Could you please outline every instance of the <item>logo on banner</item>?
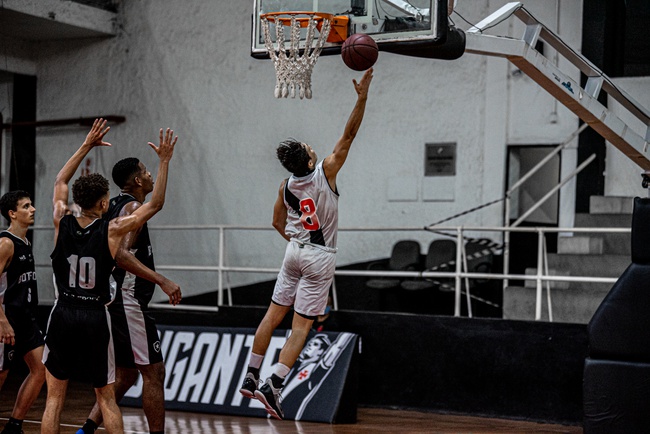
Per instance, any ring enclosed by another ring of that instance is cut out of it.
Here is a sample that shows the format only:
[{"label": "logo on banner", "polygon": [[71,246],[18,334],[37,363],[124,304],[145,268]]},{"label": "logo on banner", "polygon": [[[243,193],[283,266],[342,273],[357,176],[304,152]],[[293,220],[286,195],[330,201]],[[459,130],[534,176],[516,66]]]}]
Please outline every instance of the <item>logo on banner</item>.
[{"label": "logo on banner", "polygon": [[[177,410],[191,410],[214,413],[259,416],[267,415],[260,401],[245,398],[238,392],[245,376],[254,338],[254,330],[198,327],[190,328],[159,326],[161,338],[154,346],[157,351],[162,351],[165,362],[165,396],[166,408]],[[303,420],[330,421],[337,408],[338,399],[344,387],[350,355],[340,368],[335,365],[344,352],[352,353],[351,343],[356,335],[349,333],[322,332],[311,337],[307,342],[296,363],[285,379],[285,386],[282,392],[285,417],[289,419]],[[289,332],[278,332],[272,338],[260,371],[261,379],[271,376],[280,352],[288,337]],[[122,404],[141,406],[142,380],[140,376],[136,383],[126,394]]]}]

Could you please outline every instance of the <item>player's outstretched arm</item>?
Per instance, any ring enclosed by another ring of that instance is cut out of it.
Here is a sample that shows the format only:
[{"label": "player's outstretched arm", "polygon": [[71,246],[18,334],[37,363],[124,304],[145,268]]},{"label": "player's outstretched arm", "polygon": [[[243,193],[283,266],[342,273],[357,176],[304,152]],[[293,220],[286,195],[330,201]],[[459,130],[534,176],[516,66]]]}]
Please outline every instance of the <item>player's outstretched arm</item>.
[{"label": "player's outstretched arm", "polygon": [[273,217],[273,221],[272,225],[280,234],[285,240],[290,241],[290,237],[285,232],[287,216],[287,209],[284,203],[284,187],[287,180],[283,180],[279,189],[278,196],[274,205]]},{"label": "player's outstretched arm", "polygon": [[101,118],[95,120],[91,129],[80,148],[75,152],[65,164],[56,177],[54,185],[53,202],[53,220],[55,228],[55,240],[58,233],[59,220],[69,212],[68,206],[69,184],[77,169],[90,150],[97,146],[112,146],[111,144],[103,141],[104,137],[111,128],[106,126],[107,121]]},{"label": "player's outstretched arm", "polygon": [[369,87],[373,77],[373,68],[369,68],[364,74],[359,83],[353,79],[354,88],[357,94],[357,101],[347,122],[344,131],[342,135],[336,144],[332,154],[325,158],[323,165],[326,174],[330,183],[333,183],[338,172],[346,161],[350,147],[358,131],[364,116]]},{"label": "player's outstretched arm", "polygon": [[[139,277],[147,280],[158,285],[168,295],[170,304],[177,305],[181,300],[182,296],[180,286],[154,270],[150,269],[137,259],[131,249],[138,237],[142,227],[140,226],[126,234],[122,239],[115,258],[118,266],[123,269]],[[136,201],[132,201],[123,207],[119,216],[127,216],[143,205]]]},{"label": "player's outstretched arm", "polygon": [[174,137],[174,132],[168,128],[164,134],[162,128],[160,131],[160,144],[157,148],[153,143],[149,142],[149,146],[156,152],[159,158],[159,163],[157,175],[151,199],[129,215],[111,220],[109,228],[109,244],[111,251],[116,255],[118,250],[119,244],[123,236],[127,233],[141,226],[163,208],[164,203],[167,183],[169,163],[173,155],[174,150],[178,137]]},{"label": "player's outstretched arm", "polygon": [[[15,333],[6,316],[3,309],[0,306],[0,343],[11,345],[15,345]],[[14,248],[13,242],[7,238],[0,238],[0,275],[4,272],[13,258]]]}]

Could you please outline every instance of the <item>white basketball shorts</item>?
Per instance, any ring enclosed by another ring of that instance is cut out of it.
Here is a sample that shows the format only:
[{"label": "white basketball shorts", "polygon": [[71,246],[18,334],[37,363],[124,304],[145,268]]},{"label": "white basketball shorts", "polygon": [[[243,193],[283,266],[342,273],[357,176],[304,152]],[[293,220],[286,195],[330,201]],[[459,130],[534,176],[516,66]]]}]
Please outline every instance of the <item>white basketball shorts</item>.
[{"label": "white basketball shorts", "polygon": [[324,313],[328,300],[329,290],[334,276],[336,261],[335,249],[321,248],[307,244],[302,244],[298,242],[288,242],[282,267],[277,278],[272,299],[276,303],[283,306],[294,306],[295,312],[308,317],[320,315]]}]

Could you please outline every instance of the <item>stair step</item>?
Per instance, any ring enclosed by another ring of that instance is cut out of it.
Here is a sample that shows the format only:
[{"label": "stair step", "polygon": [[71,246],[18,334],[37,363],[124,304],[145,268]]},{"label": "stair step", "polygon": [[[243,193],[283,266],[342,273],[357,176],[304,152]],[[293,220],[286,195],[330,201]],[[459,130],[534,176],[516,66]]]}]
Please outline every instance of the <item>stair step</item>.
[{"label": "stair step", "polygon": [[[589,322],[609,290],[596,290],[592,287],[588,290],[562,289],[551,289],[551,302],[554,322],[585,324]],[[503,290],[503,318],[513,320],[526,320],[530,321],[535,319],[536,290],[532,288],[510,286]],[[545,288],[542,294],[542,321],[548,321],[548,314],[547,293]]]},{"label": "stair step", "polygon": [[[603,245],[603,254],[619,254],[630,255],[631,249],[631,236],[630,232],[622,233],[605,233],[607,232],[592,233],[576,232],[572,236],[585,236],[596,237],[602,239]],[[630,228],[631,224],[631,215],[611,215],[613,214],[588,216],[587,214],[576,214],[576,227],[599,227],[604,228],[613,227]],[[558,237],[558,249],[560,248],[559,244],[561,237]]]},{"label": "stair step", "polygon": [[[553,289],[568,289],[572,282],[562,281],[549,281],[550,287]],[[549,268],[548,275],[553,276],[569,276],[572,274],[568,271]],[[526,280],[523,285],[527,288],[536,288],[537,282],[536,280]],[[529,276],[533,276],[537,275],[537,268],[525,268],[525,275]],[[545,289],[547,285],[547,281],[542,281],[542,285]]]},{"label": "stair step", "polygon": [[[613,283],[583,282],[571,281],[563,281],[559,280],[547,281],[543,280],[542,285],[544,289],[550,284],[551,289],[563,289],[586,290],[592,289],[596,291],[608,291],[613,285]],[[548,276],[579,276],[577,274],[566,271],[549,268]],[[527,288],[536,288],[537,281],[532,279],[524,281],[524,286]],[[524,273],[529,276],[534,276],[538,273],[536,268],[527,268]],[[596,276],[599,277],[617,277],[615,276]],[[580,274],[581,277],[586,275]]]},{"label": "stair step", "polygon": [[[557,253],[548,254],[549,276],[564,276],[605,277],[618,278],[630,264],[631,240],[631,233],[591,233],[575,232],[570,236],[558,236]],[[614,283],[551,281],[543,283],[542,319],[548,321],[547,290],[549,286],[552,300],[553,321],[587,324],[602,301],[612,287]],[[619,196],[591,196],[590,201],[590,213],[576,213],[574,227],[609,228],[631,228],[634,198]],[[508,286],[503,292],[503,319],[535,320],[536,288],[537,282],[533,280],[526,280],[523,287]],[[537,274],[537,268],[527,268],[524,273],[529,276]]]},{"label": "stair step", "polygon": [[615,227],[630,228],[632,221],[632,213],[622,214],[598,214],[576,213],[575,218],[575,227]]},{"label": "stair step", "polygon": [[625,255],[605,254],[601,255],[571,254],[548,254],[549,269],[555,269],[568,272],[572,275],[579,276],[610,277],[619,277],[630,264],[631,260],[629,254]]},{"label": "stair step", "polygon": [[559,254],[604,254],[604,243],[603,238],[599,236],[583,235],[575,235],[573,236],[562,236],[558,237],[557,252]]},{"label": "stair step", "polygon": [[633,197],[613,196],[590,196],[590,214],[631,214],[633,210],[633,203],[634,199]]}]

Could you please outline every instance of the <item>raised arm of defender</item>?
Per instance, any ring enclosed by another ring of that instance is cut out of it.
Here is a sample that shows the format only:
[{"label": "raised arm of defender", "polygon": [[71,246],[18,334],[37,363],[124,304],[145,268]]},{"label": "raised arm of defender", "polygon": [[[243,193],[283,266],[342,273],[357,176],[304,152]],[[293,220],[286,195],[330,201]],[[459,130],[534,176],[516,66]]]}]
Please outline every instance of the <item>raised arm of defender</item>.
[{"label": "raised arm of defender", "polygon": [[348,120],[342,135],[336,144],[333,153],[326,157],[322,164],[331,187],[335,190],[336,184],[335,185],[336,176],[346,160],[352,143],[358,131],[364,116],[369,87],[373,77],[373,69],[369,68],[364,74],[359,83],[353,79],[353,83],[358,97],[356,103]]},{"label": "raised arm of defender", "polygon": [[112,252],[117,252],[122,237],[128,232],[141,226],[158,212],[164,205],[168,174],[169,163],[173,155],[174,150],[178,137],[173,136],[173,131],[168,128],[163,136],[163,129],[160,130],[160,146],[156,147],[153,143],[149,142],[149,146],[156,152],[159,158],[159,163],[157,175],[152,194],[151,200],[145,203],[131,214],[127,216],[121,217],[111,220],[109,227],[109,246]]},{"label": "raised arm of defender", "polygon": [[81,146],[66,163],[57,175],[54,186],[53,201],[53,221],[55,228],[55,241],[58,236],[59,223],[62,217],[69,212],[68,204],[69,188],[69,182],[74,175],[77,169],[90,150],[97,146],[112,146],[111,144],[103,141],[103,138],[111,128],[106,126],[107,121],[100,118],[95,120],[91,129],[86,138]]}]

